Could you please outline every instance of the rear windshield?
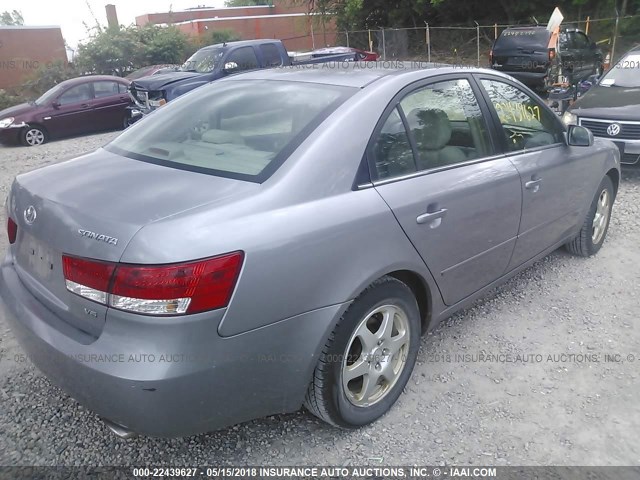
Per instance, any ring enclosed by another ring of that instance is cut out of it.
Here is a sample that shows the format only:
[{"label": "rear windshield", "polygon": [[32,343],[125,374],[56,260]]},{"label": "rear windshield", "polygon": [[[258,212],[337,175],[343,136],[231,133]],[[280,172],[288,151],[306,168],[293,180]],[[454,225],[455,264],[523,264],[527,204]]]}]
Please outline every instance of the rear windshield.
[{"label": "rear windshield", "polygon": [[161,108],[130,128],[105,147],[109,151],[135,159],[163,165],[260,183],[267,179],[324,119],[357,90],[350,87],[294,82],[258,80],[234,80],[218,82],[195,90]]},{"label": "rear windshield", "polygon": [[517,49],[519,46],[525,49],[535,47],[547,48],[551,34],[545,28],[535,28],[527,29],[523,28],[521,29],[508,29],[502,32],[495,45],[496,48],[502,48]]}]

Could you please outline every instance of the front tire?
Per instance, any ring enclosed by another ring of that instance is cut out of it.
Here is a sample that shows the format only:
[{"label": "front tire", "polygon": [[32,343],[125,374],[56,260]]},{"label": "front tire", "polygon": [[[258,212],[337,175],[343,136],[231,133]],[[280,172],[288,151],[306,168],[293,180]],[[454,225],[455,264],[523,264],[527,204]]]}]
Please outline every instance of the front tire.
[{"label": "front tire", "polygon": [[395,278],[386,276],[373,283],[355,300],[342,317],[331,334],[321,354],[305,399],[305,407],[317,417],[333,425],[346,428],[356,428],[373,422],[386,413],[398,399],[409,379],[415,363],[420,342],[420,315],[416,300],[410,288]]},{"label": "front tire", "polygon": [[47,134],[44,128],[36,125],[25,127],[22,131],[20,137],[21,143],[26,146],[34,146],[44,144],[47,140]]},{"label": "front tire", "polygon": [[613,205],[615,197],[613,183],[609,176],[605,176],[601,183],[593,200],[591,206],[584,223],[578,235],[572,240],[566,244],[567,250],[574,255],[584,257],[588,257],[596,254],[602,246],[605,240],[608,230]]}]

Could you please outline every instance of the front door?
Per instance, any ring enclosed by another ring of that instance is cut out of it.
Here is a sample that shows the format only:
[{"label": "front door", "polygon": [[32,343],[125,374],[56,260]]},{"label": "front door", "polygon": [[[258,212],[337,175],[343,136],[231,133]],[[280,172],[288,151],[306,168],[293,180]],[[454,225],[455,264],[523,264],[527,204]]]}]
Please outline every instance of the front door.
[{"label": "front door", "polygon": [[49,133],[54,136],[62,136],[73,135],[90,131],[93,118],[93,114],[91,102],[93,98],[93,93],[89,82],[70,87],[57,98],[55,107],[51,109],[51,113],[46,117],[44,123]]},{"label": "front door", "polygon": [[583,168],[584,154],[566,144],[564,136],[564,128],[557,117],[536,97],[508,80],[481,78],[480,83],[486,92],[494,109],[494,117],[499,125],[498,130],[501,134],[504,147],[521,176],[522,202],[522,216],[518,239],[509,269],[513,269],[567,237],[580,222],[580,215],[590,195],[589,169]]},{"label": "front door", "polygon": [[446,304],[453,305],[500,277],[505,272],[515,244],[521,212],[520,178],[509,158],[496,156],[483,111],[468,78],[455,78],[429,83],[402,94],[389,108],[368,152],[375,187],[394,213],[400,225],[434,276]]}]

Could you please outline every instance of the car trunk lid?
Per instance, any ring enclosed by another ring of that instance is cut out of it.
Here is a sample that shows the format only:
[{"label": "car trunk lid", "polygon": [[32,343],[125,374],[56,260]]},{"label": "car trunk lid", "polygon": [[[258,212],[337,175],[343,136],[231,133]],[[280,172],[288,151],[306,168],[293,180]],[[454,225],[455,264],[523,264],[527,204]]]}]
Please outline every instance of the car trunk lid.
[{"label": "car trunk lid", "polygon": [[17,272],[23,282],[33,295],[66,322],[92,337],[100,336],[108,308],[67,291],[62,266],[62,256],[67,255],[111,262],[118,262],[130,240],[144,225],[212,202],[223,204],[256,192],[260,185],[167,167],[122,157],[101,149],[96,152],[74,160],[18,176],[12,188],[11,215],[18,225],[18,235],[12,251]]}]

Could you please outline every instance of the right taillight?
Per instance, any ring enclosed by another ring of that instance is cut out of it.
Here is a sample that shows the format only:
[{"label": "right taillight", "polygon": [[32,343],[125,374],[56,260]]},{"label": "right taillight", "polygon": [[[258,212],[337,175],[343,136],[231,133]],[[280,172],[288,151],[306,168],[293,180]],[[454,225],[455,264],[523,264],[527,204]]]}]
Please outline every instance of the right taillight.
[{"label": "right taillight", "polygon": [[197,313],[227,307],[237,281],[244,257],[243,252],[234,252],[229,254],[186,263],[163,265],[138,265],[110,263],[67,256],[63,256],[63,268],[68,290],[85,298],[119,309],[141,314],[154,315],[176,315]]},{"label": "right taillight", "polygon": [[548,51],[548,57],[550,62],[552,62],[556,57],[556,51],[554,48],[550,48]]},{"label": "right taillight", "polygon": [[14,220],[10,217],[8,217],[7,224],[7,229],[8,239],[10,244],[14,244],[16,240],[18,227]]}]

